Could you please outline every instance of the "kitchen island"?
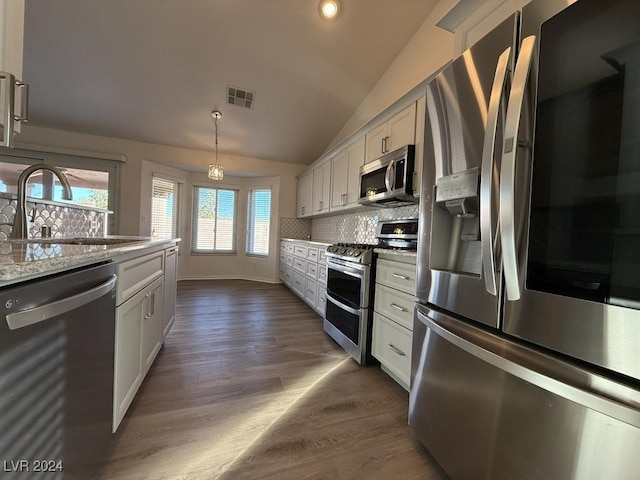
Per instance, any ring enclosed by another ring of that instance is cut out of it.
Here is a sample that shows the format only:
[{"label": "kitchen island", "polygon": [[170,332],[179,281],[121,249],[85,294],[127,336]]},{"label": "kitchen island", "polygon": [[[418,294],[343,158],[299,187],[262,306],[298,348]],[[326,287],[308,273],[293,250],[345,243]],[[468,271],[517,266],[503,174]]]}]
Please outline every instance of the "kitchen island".
[{"label": "kitchen island", "polygon": [[[41,239],[15,240],[0,242],[0,287],[6,286],[19,282],[58,273],[75,268],[109,260],[120,261],[135,257],[143,251],[147,253],[154,251],[166,249],[181,242],[179,238],[158,240],[147,237],[139,237],[108,236],[104,237],[87,237],[84,244],[82,237],[75,237],[71,239]],[[74,239],[77,243],[65,243]]]},{"label": "kitchen island", "polygon": [[[8,430],[0,434],[0,452],[7,457],[35,462],[45,458],[53,460],[65,478],[91,478],[92,473],[136,394],[163,343],[175,317],[176,277],[179,239],[155,240],[143,237],[122,237],[110,236],[5,241],[0,244],[0,293],[5,321],[0,324],[3,341],[0,346],[0,358],[21,360],[0,367],[0,381],[6,388],[0,396],[0,406],[8,423],[23,416],[25,425],[20,431]],[[39,444],[38,458],[32,457],[33,451],[20,446],[28,445],[27,436],[48,439]],[[62,420],[49,423],[50,412],[54,412]],[[33,414],[25,416],[20,413],[26,404]],[[48,398],[44,407],[38,399],[44,395]]]}]

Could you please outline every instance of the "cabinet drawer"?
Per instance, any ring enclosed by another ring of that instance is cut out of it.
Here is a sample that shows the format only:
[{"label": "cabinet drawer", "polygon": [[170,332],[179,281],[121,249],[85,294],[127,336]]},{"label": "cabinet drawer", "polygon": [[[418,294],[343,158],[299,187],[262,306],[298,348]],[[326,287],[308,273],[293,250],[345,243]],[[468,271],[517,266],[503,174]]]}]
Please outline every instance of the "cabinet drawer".
[{"label": "cabinet drawer", "polygon": [[163,275],[163,265],[164,251],[159,251],[126,261],[118,264],[117,276],[118,276],[116,300],[116,304],[119,305],[137,292],[156,279]]},{"label": "cabinet drawer", "polygon": [[293,270],[292,273],[292,279],[291,288],[299,294],[297,295],[304,296],[306,288],[306,278],[303,273]]},{"label": "cabinet drawer", "polygon": [[291,254],[293,254],[294,250],[294,245],[290,243],[286,243],[285,245],[285,249],[286,253]]},{"label": "cabinet drawer", "polygon": [[315,307],[317,298],[317,284],[314,280],[307,278],[306,285],[305,299],[306,299],[308,303]]},{"label": "cabinet drawer", "polygon": [[306,258],[307,256],[307,247],[305,246],[295,245],[293,251],[294,255],[302,258]]},{"label": "cabinet drawer", "polygon": [[286,254],[286,258],[285,260],[287,265],[292,267],[293,265],[293,255],[291,254]]},{"label": "cabinet drawer", "polygon": [[390,261],[383,259],[377,259],[377,265],[376,282],[402,291],[415,296],[416,288],[416,265]]},{"label": "cabinet drawer", "polygon": [[326,248],[325,250],[324,248],[319,250],[319,255],[318,262],[324,264],[326,264]]},{"label": "cabinet drawer", "polygon": [[378,359],[387,370],[394,374],[403,386],[408,390],[410,382],[412,336],[412,332],[394,322],[375,312],[374,313],[372,347],[372,353],[374,357]]},{"label": "cabinet drawer", "polygon": [[317,263],[313,263],[309,261],[307,264],[307,275],[316,279],[317,277],[318,266]]},{"label": "cabinet drawer", "polygon": [[282,251],[281,250],[280,257],[280,263],[281,265],[285,265],[286,263],[286,259],[287,255]]},{"label": "cabinet drawer", "polygon": [[322,317],[324,318],[326,310],[326,289],[319,285],[318,284],[317,292],[317,296],[316,307]]},{"label": "cabinet drawer", "polygon": [[304,274],[306,274],[307,266],[307,261],[298,257],[293,257],[293,268],[303,273]]},{"label": "cabinet drawer", "polygon": [[324,286],[326,286],[327,282],[327,266],[325,265],[318,265],[317,274],[318,283]]},{"label": "cabinet drawer", "polygon": [[381,284],[376,283],[376,287],[374,305],[375,311],[395,321],[409,330],[413,330],[413,314],[415,297],[406,293],[393,289]]},{"label": "cabinet drawer", "polygon": [[319,255],[318,248],[312,247],[307,247],[307,258],[312,261],[317,262]]}]

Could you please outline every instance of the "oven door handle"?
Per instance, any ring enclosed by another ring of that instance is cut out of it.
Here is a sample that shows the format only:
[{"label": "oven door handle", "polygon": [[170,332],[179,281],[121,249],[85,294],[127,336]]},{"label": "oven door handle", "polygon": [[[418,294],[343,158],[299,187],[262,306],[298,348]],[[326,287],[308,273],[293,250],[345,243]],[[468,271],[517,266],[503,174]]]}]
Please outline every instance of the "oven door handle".
[{"label": "oven door handle", "polygon": [[353,268],[339,264],[328,261],[328,268],[360,279],[365,279],[365,274],[364,270]]},{"label": "oven door handle", "polygon": [[344,310],[352,314],[356,315],[360,315],[361,313],[361,309],[355,309],[344,304],[333,298],[329,292],[327,292],[326,295],[327,300],[332,303]]}]

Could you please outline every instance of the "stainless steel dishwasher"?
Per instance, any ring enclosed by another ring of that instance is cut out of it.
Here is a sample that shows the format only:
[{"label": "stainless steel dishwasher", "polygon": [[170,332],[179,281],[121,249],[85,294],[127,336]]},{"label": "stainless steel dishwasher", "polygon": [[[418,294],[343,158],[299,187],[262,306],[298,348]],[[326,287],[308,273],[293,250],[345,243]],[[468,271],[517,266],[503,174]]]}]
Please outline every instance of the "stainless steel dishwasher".
[{"label": "stainless steel dishwasher", "polygon": [[3,315],[0,324],[0,469],[3,479],[90,479],[111,442],[113,379],[116,264],[106,263],[21,283],[0,289],[0,306]]}]

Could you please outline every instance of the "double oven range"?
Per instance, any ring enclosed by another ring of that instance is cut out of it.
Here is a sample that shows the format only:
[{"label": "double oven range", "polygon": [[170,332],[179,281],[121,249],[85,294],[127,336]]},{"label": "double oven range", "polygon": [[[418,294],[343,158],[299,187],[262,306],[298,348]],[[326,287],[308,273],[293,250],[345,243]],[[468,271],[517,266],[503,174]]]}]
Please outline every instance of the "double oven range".
[{"label": "double oven range", "polygon": [[372,327],[376,253],[373,249],[384,248],[399,248],[416,250],[418,226],[417,219],[380,221],[377,227],[376,238],[378,243],[374,244],[339,243],[329,246],[326,251],[327,261],[327,272],[326,309],[323,328],[340,346],[360,364],[365,365],[375,362],[371,353],[371,335]]}]

